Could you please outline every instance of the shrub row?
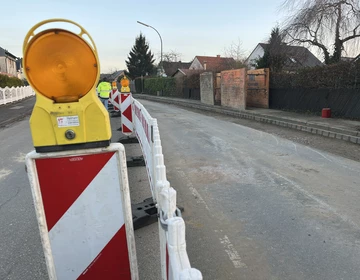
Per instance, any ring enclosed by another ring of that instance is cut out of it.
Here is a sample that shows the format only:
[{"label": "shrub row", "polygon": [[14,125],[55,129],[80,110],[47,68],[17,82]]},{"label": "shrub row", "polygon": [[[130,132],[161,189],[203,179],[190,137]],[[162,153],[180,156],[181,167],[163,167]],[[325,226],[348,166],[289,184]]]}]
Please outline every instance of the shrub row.
[{"label": "shrub row", "polygon": [[360,88],[360,61],[358,62],[343,62],[336,64],[301,69],[294,73],[270,73],[270,88],[303,88],[326,89],[324,88],[338,89],[343,88],[356,89]]},{"label": "shrub row", "polygon": [[156,95],[158,91],[162,91],[162,95],[167,96],[172,96],[175,94],[176,90],[176,85],[175,78],[171,77],[158,77],[156,78],[150,78],[144,79],[144,92],[148,93],[149,94]]},{"label": "shrub row", "polygon": [[10,76],[0,74],[0,88],[9,87],[15,87],[24,86],[24,82],[20,79],[16,77],[8,77]]}]

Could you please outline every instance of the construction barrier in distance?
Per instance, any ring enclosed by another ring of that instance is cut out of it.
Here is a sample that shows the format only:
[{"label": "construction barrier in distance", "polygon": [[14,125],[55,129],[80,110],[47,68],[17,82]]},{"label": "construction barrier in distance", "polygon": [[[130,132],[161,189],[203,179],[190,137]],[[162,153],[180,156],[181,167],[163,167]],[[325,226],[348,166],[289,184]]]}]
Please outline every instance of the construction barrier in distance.
[{"label": "construction barrier in distance", "polygon": [[161,271],[163,280],[198,280],[202,279],[202,275],[200,271],[191,267],[186,249],[185,230],[185,223],[181,216],[181,212],[176,205],[176,191],[171,187],[169,182],[166,177],[166,168],[164,164],[164,157],[162,153],[162,149],[159,130],[156,119],[152,118],[143,105],[132,97],[133,122],[135,134],[138,139],[143,152],[151,188],[153,199],[157,204],[159,216],[159,229],[161,262]]},{"label": "construction barrier in distance", "polygon": [[119,103],[120,97],[120,92],[116,89],[118,88],[113,88],[110,95],[110,99],[109,99],[112,105],[113,105],[113,109],[115,112],[119,112],[120,110],[120,101]]},{"label": "construction barrier in distance", "polygon": [[126,135],[131,135],[133,132],[132,112],[132,96],[130,92],[129,93],[125,93],[121,92],[120,97],[121,101],[120,105],[121,109],[121,117],[122,129],[122,133]]}]

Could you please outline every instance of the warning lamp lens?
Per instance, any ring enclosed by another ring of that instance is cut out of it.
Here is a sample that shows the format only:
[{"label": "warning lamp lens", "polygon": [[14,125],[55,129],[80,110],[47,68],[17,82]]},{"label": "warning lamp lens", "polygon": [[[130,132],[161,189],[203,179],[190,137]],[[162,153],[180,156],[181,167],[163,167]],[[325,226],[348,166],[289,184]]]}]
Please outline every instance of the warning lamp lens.
[{"label": "warning lamp lens", "polygon": [[60,103],[76,101],[89,92],[96,82],[98,70],[97,67],[97,61],[94,53],[90,46],[79,36],[68,31],[59,29],[46,30],[36,35],[29,43],[25,55],[25,66],[27,75],[29,82],[37,92]]},{"label": "warning lamp lens", "polygon": [[125,76],[122,80],[121,78],[121,86],[124,87],[128,87],[129,85],[129,81]]}]

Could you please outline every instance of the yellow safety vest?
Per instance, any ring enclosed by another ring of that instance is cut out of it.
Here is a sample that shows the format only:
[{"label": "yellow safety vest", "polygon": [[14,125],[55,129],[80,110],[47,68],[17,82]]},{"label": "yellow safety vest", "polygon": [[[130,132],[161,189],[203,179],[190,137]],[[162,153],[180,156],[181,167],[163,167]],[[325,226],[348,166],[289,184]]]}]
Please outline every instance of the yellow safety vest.
[{"label": "yellow safety vest", "polygon": [[111,90],[112,90],[111,84],[108,82],[101,82],[98,86],[97,88],[99,95],[101,98],[105,98],[105,99],[109,98]]}]

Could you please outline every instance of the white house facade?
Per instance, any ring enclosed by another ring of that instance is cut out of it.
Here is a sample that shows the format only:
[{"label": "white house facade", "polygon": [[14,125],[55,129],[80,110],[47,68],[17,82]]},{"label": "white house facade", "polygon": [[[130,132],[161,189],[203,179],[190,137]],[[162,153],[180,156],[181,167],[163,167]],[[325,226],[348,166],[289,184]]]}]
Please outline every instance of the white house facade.
[{"label": "white house facade", "polygon": [[246,63],[249,69],[255,69],[255,67],[253,65],[257,59],[263,57],[264,53],[264,49],[259,43],[249,56],[246,61]]}]

